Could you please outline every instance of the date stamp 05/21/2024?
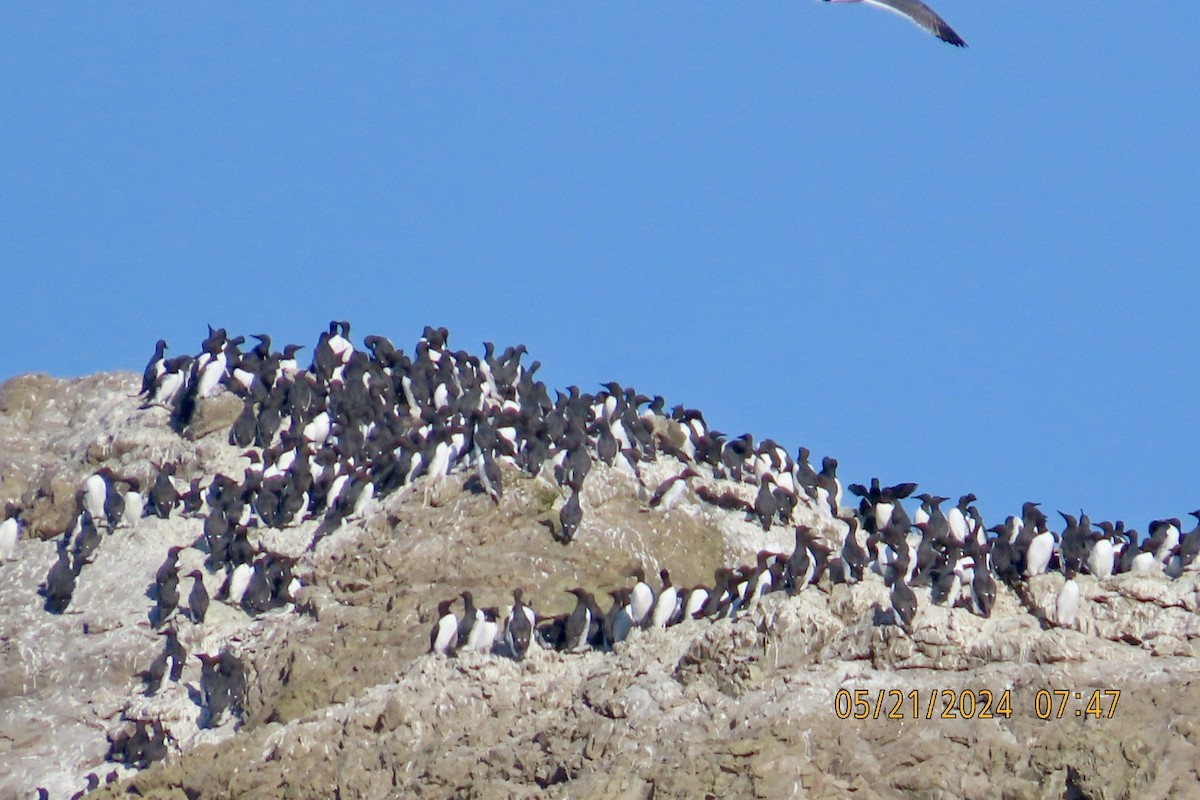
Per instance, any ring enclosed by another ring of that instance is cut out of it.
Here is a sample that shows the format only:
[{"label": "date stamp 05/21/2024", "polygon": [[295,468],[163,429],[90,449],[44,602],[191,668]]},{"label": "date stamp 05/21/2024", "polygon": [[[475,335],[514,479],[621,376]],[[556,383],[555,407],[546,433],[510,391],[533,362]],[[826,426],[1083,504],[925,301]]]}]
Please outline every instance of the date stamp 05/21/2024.
[{"label": "date stamp 05/21/2024", "polygon": [[1009,719],[1016,713],[1028,713],[1044,721],[1073,718],[1088,719],[1114,719],[1121,691],[1117,689],[1096,689],[1085,691],[1073,691],[1065,689],[1040,689],[1028,697],[1019,697],[1015,702],[1012,689],[994,691],[987,689],[942,690],[858,689],[842,689],[834,694],[833,711],[839,720],[901,720]]}]

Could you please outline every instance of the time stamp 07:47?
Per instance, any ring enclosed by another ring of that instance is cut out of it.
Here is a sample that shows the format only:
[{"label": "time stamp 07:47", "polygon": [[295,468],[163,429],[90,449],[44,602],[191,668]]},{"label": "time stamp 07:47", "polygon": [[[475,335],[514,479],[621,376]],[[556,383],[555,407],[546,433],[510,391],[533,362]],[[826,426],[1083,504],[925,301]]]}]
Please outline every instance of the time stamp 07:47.
[{"label": "time stamp 07:47", "polygon": [[[839,689],[834,696],[833,711],[839,719],[911,720],[922,719],[1010,719],[1014,713],[1013,690],[911,690],[907,692],[897,689]],[[1082,692],[1063,689],[1040,689],[1030,697],[1018,698],[1015,708],[1018,714],[1028,710],[1041,720],[1072,718],[1091,719],[1111,719],[1115,716],[1121,689],[1096,689]]]}]

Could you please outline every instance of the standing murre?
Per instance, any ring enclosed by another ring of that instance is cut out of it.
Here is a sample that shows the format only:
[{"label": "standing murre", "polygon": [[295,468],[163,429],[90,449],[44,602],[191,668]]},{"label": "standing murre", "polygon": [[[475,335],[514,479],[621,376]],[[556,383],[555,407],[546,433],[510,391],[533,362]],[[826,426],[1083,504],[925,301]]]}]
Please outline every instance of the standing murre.
[{"label": "standing murre", "polygon": [[156,587],[155,592],[156,604],[152,617],[152,624],[158,627],[173,613],[178,606],[180,595],[178,589],[178,573],[173,559],[171,559],[171,566],[169,570],[160,569],[156,578]]},{"label": "standing murre", "polygon": [[482,451],[477,453],[477,475],[480,485],[495,504],[499,505],[503,492],[503,480],[501,471],[490,451]]},{"label": "standing murre", "polygon": [[662,587],[655,600],[651,611],[644,623],[644,627],[666,628],[677,612],[679,599],[677,590],[672,584],[668,569],[663,568],[659,573]]},{"label": "standing murre", "polygon": [[665,512],[676,506],[683,497],[687,488],[687,479],[699,476],[696,471],[689,467],[680,473],[665,480],[657,487],[649,502],[650,508]]},{"label": "standing murre", "polygon": [[856,583],[862,579],[868,560],[868,552],[858,537],[860,526],[857,512],[847,520],[848,530],[843,541],[842,560],[846,567],[846,579],[848,583]]},{"label": "standing murre", "polygon": [[821,471],[815,476],[816,498],[819,503],[828,505],[834,517],[838,516],[838,511],[842,503],[842,486],[837,476],[838,460],[827,456],[823,458]]},{"label": "standing murre", "polygon": [[1180,535],[1181,521],[1175,518],[1164,519],[1152,521],[1149,528],[1149,538],[1145,550],[1153,550],[1156,560],[1165,565],[1180,542]]},{"label": "standing murre", "polygon": [[438,617],[431,632],[430,654],[448,656],[452,655],[456,647],[458,632],[458,619],[449,609],[454,599],[440,601],[437,610]]},{"label": "standing murre", "polygon": [[230,570],[226,580],[223,594],[225,602],[233,606],[240,607],[254,574],[254,565],[250,562],[246,562],[237,565]]},{"label": "standing murre", "polygon": [[764,532],[769,532],[775,517],[779,510],[779,504],[772,491],[774,480],[770,473],[765,473],[762,477],[759,488],[753,506],[753,512]]},{"label": "standing murre", "polygon": [[227,649],[222,649],[217,655],[197,654],[196,656],[202,663],[200,686],[203,697],[204,727],[211,728],[221,724],[227,712],[240,713],[245,698],[247,687],[247,676],[243,662]]},{"label": "standing murre", "polygon": [[457,648],[462,649],[467,646],[475,626],[483,620],[484,616],[482,610],[475,608],[472,591],[464,591],[459,594],[463,601],[464,607],[463,616],[457,627]]},{"label": "standing murre", "polygon": [[228,343],[223,343],[222,347],[216,350],[204,364],[195,377],[195,400],[205,399],[212,396],[225,377],[228,364]]},{"label": "standing murre", "polygon": [[[1117,574],[1126,573],[1134,571],[1134,561],[1143,555],[1139,541],[1139,533],[1134,529],[1125,529],[1123,521],[1117,520],[1114,529],[1114,551],[1116,552],[1117,562],[1113,572]],[[1152,553],[1148,559],[1153,560]]]},{"label": "standing murre", "polygon": [[773,575],[771,570],[776,554],[770,551],[762,550],[756,554],[756,566],[749,576],[743,592],[739,609],[743,611],[753,611],[758,605],[763,595],[773,590]]},{"label": "standing murre", "polygon": [[466,644],[466,650],[480,652],[491,652],[499,631],[499,609],[494,606],[481,609],[481,618],[472,628]]},{"label": "standing murre", "polygon": [[981,617],[989,618],[996,602],[997,585],[987,565],[986,555],[982,565],[978,565],[974,572],[971,584],[971,599],[974,612]]},{"label": "standing murre", "polygon": [[569,651],[582,650],[588,646],[598,624],[595,612],[597,608],[594,596],[582,588],[574,588],[566,591],[576,597],[576,605],[567,619],[564,644],[563,649]]},{"label": "standing murre", "polygon": [[165,361],[164,369],[139,408],[144,410],[156,405],[171,408],[184,389],[187,377],[190,372],[193,359],[187,355]]},{"label": "standing murre", "polygon": [[952,545],[946,552],[940,555],[935,564],[929,571],[929,578],[931,586],[931,602],[935,605],[941,605],[948,602],[952,608],[959,595],[962,582],[962,574],[957,568],[958,561],[961,556],[961,549]]},{"label": "standing murre", "polygon": [[637,580],[630,592],[630,619],[633,627],[642,627],[653,609],[655,596],[653,590],[645,581],[644,569],[638,565],[633,571],[633,577]]},{"label": "standing murre", "polygon": [[62,614],[70,604],[76,584],[76,573],[72,567],[70,553],[68,546],[68,537],[65,533],[59,542],[57,560],[48,573],[45,581],[38,592],[45,598],[45,610],[54,614]]},{"label": "standing murre", "polygon": [[158,381],[166,370],[165,355],[168,345],[165,340],[159,339],[156,344],[154,353],[145,367],[141,388],[137,397],[149,397]]},{"label": "standing murre", "polygon": [[1045,573],[1053,555],[1056,543],[1055,535],[1051,530],[1045,529],[1031,537],[1028,542],[1025,554],[1025,577],[1033,577]]},{"label": "standing murre", "polygon": [[111,487],[110,480],[111,471],[106,468],[89,476],[85,482],[82,503],[83,507],[94,520],[106,520],[105,505]]},{"label": "standing murre", "polygon": [[1057,596],[1055,607],[1056,621],[1059,626],[1073,628],[1075,627],[1080,604],[1080,588],[1076,579],[1076,570],[1071,566],[1066,572],[1066,579]]},{"label": "standing murre", "polygon": [[905,581],[902,573],[898,571],[894,575],[890,595],[892,606],[895,616],[896,624],[903,628],[906,633],[911,633],[917,607],[917,600],[915,594]]},{"label": "standing murre", "polygon": [[923,503],[914,518],[914,525],[918,527],[925,525],[922,531],[927,534],[929,539],[936,542],[948,541],[951,536],[948,519],[941,509],[941,504],[950,498],[939,496],[934,496],[926,493],[919,496]]},{"label": "standing murre", "polygon": [[804,525],[798,525],[795,529],[795,546],[786,566],[785,581],[789,595],[793,595],[800,592],[817,578],[824,570],[824,562],[829,553],[825,546],[818,543],[810,528]]},{"label": "standing murre", "polygon": [[174,682],[180,682],[187,657],[186,650],[178,638],[177,631],[171,626],[157,632],[165,638],[164,647],[164,652],[171,663],[169,679]]},{"label": "standing murre", "polygon": [[350,323],[346,321],[331,321],[329,326],[330,336],[328,340],[328,344],[334,355],[341,364],[347,364],[355,349],[350,339]]},{"label": "standing murre", "polygon": [[140,482],[135,478],[130,478],[126,480],[130,488],[124,495],[124,509],[121,520],[120,527],[133,528],[144,515],[145,507],[144,500],[140,490]]},{"label": "standing murre", "polygon": [[565,543],[572,542],[583,517],[580,500],[580,491],[572,491],[570,497],[560,510],[559,517],[561,530],[560,539]]},{"label": "standing murre", "polygon": [[100,471],[106,483],[105,500],[103,506],[103,516],[107,523],[110,533],[123,524],[125,513],[125,493],[121,492],[116,483],[117,479],[110,469],[106,467]]},{"label": "standing murre", "polygon": [[965,543],[970,532],[970,527],[967,522],[968,514],[968,506],[978,498],[972,493],[960,497],[958,504],[945,514],[951,537],[960,545]]},{"label": "standing murre", "polygon": [[696,613],[695,618],[705,617],[710,618],[718,618],[722,611],[727,611],[728,596],[731,590],[731,583],[735,577],[735,571],[727,567],[719,567],[714,572],[714,585],[712,589],[707,591],[707,598],[702,608]]},{"label": "standing murre", "polygon": [[74,561],[73,566],[74,572],[78,576],[86,564],[90,564],[94,559],[102,538],[91,515],[85,510],[78,515],[76,526],[78,530],[75,540],[73,550]]},{"label": "standing murre", "polygon": [[609,611],[604,620],[605,637],[610,647],[627,638],[632,626],[631,618],[629,610],[630,590],[626,588],[617,588],[608,592],[613,601]]},{"label": "standing murre", "polygon": [[188,608],[189,616],[196,625],[204,622],[210,602],[210,598],[203,582],[203,573],[199,570],[193,570],[185,576],[193,578],[194,582],[188,598]]},{"label": "standing murre", "polygon": [[514,603],[511,608],[504,634],[505,642],[512,657],[519,661],[524,659],[532,642],[533,631],[536,624],[536,614],[523,601],[523,591],[520,587],[513,590]]},{"label": "standing murre", "polygon": [[147,669],[138,672],[134,675],[143,681],[143,695],[149,697],[155,695],[160,689],[167,671],[168,659],[168,653],[164,647],[154,658]]},{"label": "standing murre", "polygon": [[1103,580],[1112,576],[1115,564],[1115,551],[1113,542],[1114,526],[1109,522],[1101,522],[1097,524],[1101,529],[1100,533],[1093,532],[1092,537],[1093,541],[1086,561],[1088,572],[1099,580]]},{"label": "standing murre", "polygon": [[1077,572],[1081,569],[1087,553],[1088,538],[1085,532],[1087,517],[1081,513],[1081,519],[1085,524],[1081,525],[1079,520],[1069,514],[1059,511],[1059,515],[1064,519],[1064,529],[1060,536],[1059,543],[1059,549],[1060,557],[1064,571],[1069,568]]},{"label": "standing murre", "polygon": [[1197,519],[1197,526],[1188,533],[1182,536],[1180,543],[1180,566],[1182,571],[1200,569],[1200,562],[1196,561],[1200,553],[1200,510],[1194,510],[1188,514]]},{"label": "standing murre", "polygon": [[150,507],[157,516],[162,519],[168,519],[178,502],[179,494],[172,480],[176,472],[175,464],[168,462],[158,469],[154,482],[149,494]]},{"label": "standing murre", "polygon": [[7,502],[5,510],[5,518],[0,524],[0,564],[16,559],[18,543],[21,537],[20,507],[11,502]]},{"label": "standing murre", "polygon": [[681,617],[675,622],[682,622],[700,618],[710,596],[709,590],[702,586],[697,586],[685,591],[683,597],[684,601]]}]

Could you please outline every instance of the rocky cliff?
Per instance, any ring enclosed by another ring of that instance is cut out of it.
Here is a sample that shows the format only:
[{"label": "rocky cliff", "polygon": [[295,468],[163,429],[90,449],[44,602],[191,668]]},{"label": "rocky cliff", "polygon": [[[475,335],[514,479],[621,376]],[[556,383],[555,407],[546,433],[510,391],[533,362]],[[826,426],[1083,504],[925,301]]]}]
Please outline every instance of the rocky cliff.
[{"label": "rocky cliff", "polygon": [[[665,452],[642,464],[639,477],[597,462],[581,491],[584,520],[570,544],[551,535],[567,495],[547,467],[535,476],[504,463],[504,493],[497,503],[473,486],[469,471],[418,479],[334,525],[320,518],[253,532],[256,547],[295,558],[300,588],[284,607],[256,615],[217,600],[202,625],[175,614],[169,623],[190,655],[181,675],[148,697],[138,676],[163,648],[152,621],[154,577],[171,546],[178,546],[181,572],[201,568],[211,596],[219,595],[223,576],[204,571],[203,514],[151,518],[105,532],[65,614],[48,614],[36,590],[55,561],[55,539],[71,527],[84,479],[104,466],[149,486],[160,464],[176,463],[179,484],[242,473],[252,461],[225,439],[243,403],[227,392],[204,400],[185,431],[173,431],[166,408],[140,408],[136,376],[111,373],[70,381],[23,375],[0,388],[0,499],[26,508],[24,538],[0,571],[0,797],[73,796],[93,773],[101,784],[88,796],[207,797],[898,797],[1200,797],[1200,579],[1154,575],[1080,576],[1081,608],[1072,627],[1050,625],[1062,575],[1035,576],[1021,598],[1002,584],[990,618],[932,603],[923,591],[911,632],[891,623],[888,590],[873,571],[856,584],[821,582],[789,596],[777,591],[734,619],[687,621],[664,630],[636,631],[609,651],[557,652],[535,645],[524,660],[465,651],[452,659],[426,654],[437,603],[470,588],[480,606],[505,606],[517,585],[544,618],[571,610],[574,585],[602,591],[630,584],[630,567],[669,568],[679,586],[707,583],[717,567],[753,563],[759,550],[792,551],[792,527],[776,525],[766,532],[745,513],[701,501],[692,486],[679,504],[664,512],[647,509],[648,492],[684,466]],[[249,678],[242,709],[213,725],[202,713],[200,653],[236,652]],[[165,757],[141,769],[105,761],[114,742],[154,720],[165,732]],[[846,526],[819,503],[803,497],[793,519],[836,542]],[[754,501],[753,489],[709,472],[700,483]]]}]

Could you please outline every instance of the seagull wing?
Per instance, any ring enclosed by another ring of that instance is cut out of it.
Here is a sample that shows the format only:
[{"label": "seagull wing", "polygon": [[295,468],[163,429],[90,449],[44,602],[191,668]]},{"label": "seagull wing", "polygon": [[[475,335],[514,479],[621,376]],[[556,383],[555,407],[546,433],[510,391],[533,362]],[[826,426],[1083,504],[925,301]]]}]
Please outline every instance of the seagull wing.
[{"label": "seagull wing", "polygon": [[862,0],[867,4],[896,13],[906,18],[940,39],[955,46],[967,47],[966,42],[935,12],[919,0]]}]

